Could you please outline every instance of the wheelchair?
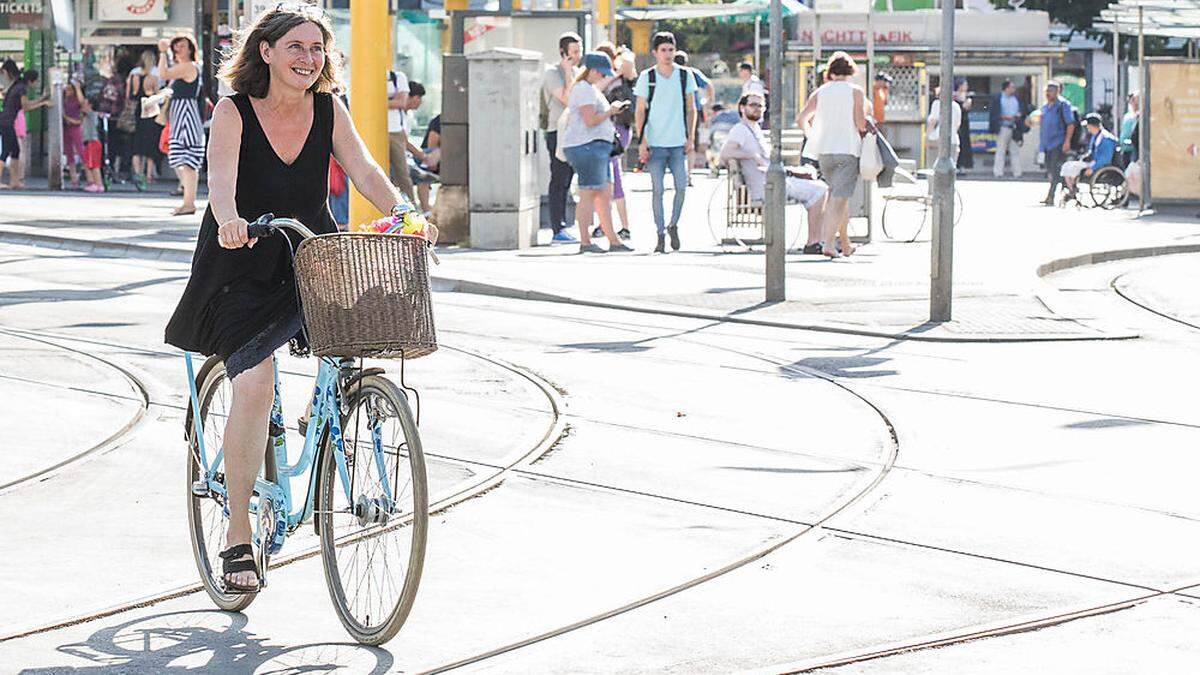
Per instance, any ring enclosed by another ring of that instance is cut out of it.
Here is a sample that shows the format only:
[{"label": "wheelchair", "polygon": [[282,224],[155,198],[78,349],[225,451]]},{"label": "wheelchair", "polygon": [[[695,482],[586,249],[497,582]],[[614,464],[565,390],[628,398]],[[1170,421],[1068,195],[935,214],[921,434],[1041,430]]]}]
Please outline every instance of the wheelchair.
[{"label": "wheelchair", "polygon": [[[1074,200],[1080,208],[1099,208],[1107,210],[1124,207],[1129,197],[1124,170],[1128,159],[1125,153],[1119,151],[1114,154],[1114,163],[1103,167],[1089,175],[1086,182],[1081,179],[1076,184]],[[1063,206],[1071,199],[1071,195],[1063,195]]]}]

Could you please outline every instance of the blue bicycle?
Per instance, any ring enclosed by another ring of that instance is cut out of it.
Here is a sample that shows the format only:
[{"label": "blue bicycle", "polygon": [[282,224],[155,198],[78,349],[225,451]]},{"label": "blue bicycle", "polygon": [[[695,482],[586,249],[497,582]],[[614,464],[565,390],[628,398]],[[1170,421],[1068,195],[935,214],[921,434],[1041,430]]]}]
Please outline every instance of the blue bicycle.
[{"label": "blue bicycle", "polygon": [[[380,645],[395,635],[412,609],[422,572],[427,532],[427,484],[422,444],[406,392],[384,376],[381,368],[362,369],[360,359],[321,355],[307,418],[299,426],[305,442],[297,462],[289,464],[277,366],[275,394],[263,467],[255,483],[251,504],[257,560],[264,588],[271,556],[280,551],[287,536],[311,519],[317,534],[328,589],[341,622],[358,643]],[[191,354],[185,354],[191,404],[186,426],[188,445],[188,512],[193,553],[204,588],[219,608],[240,612],[257,596],[226,591],[218,553],[224,549],[228,518],[222,440],[232,401],[232,387],[220,357],[209,357],[196,372]],[[271,236],[279,228],[291,229],[307,240],[315,235],[296,220],[271,218],[270,213],[251,225],[251,237]],[[303,494],[293,494],[291,480],[308,474],[307,487]]]}]

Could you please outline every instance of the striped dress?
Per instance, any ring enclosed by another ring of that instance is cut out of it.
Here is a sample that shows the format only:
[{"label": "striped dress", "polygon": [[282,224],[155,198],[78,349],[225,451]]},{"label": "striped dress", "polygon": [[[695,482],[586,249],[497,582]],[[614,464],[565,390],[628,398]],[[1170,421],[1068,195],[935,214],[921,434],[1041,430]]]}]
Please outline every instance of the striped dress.
[{"label": "striped dress", "polygon": [[186,166],[198,170],[202,164],[205,148],[205,135],[199,108],[199,104],[201,92],[199,66],[197,65],[197,78],[190,83],[182,79],[176,79],[170,84],[173,92],[169,106],[170,131],[168,161],[171,167]]}]

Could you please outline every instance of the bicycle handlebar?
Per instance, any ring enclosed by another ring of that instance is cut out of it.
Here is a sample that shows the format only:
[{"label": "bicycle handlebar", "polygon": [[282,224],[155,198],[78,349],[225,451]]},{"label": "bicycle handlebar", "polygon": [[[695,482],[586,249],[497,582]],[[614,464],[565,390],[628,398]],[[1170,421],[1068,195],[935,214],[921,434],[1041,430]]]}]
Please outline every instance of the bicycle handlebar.
[{"label": "bicycle handlebar", "polygon": [[291,229],[300,235],[304,240],[317,236],[311,230],[297,220],[290,218],[275,218],[274,213],[265,213],[247,226],[247,233],[250,238],[263,238],[271,235],[280,228]]}]

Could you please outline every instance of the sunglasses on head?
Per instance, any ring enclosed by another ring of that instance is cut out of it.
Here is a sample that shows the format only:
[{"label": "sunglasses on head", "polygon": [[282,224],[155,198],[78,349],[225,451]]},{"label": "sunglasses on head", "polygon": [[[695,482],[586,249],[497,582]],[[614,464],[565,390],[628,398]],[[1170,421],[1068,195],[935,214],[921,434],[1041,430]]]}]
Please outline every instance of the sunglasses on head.
[{"label": "sunglasses on head", "polygon": [[288,2],[280,2],[275,7],[275,11],[280,11],[293,12],[315,17],[324,17],[324,10],[318,5],[303,2],[293,1]]}]

